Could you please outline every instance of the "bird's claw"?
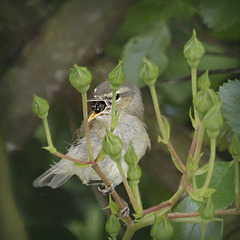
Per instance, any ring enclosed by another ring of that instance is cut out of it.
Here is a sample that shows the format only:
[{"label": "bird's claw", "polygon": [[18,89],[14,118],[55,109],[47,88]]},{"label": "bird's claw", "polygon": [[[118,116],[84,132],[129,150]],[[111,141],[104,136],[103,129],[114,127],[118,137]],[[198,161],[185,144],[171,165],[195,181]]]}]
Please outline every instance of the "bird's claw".
[{"label": "bird's claw", "polygon": [[120,210],[120,215],[122,216],[118,217],[118,219],[122,219],[129,216],[130,212],[130,210],[128,206],[125,206],[124,208]]},{"label": "bird's claw", "polygon": [[113,182],[108,188],[106,185],[104,189],[99,188],[101,187],[99,186],[98,185],[98,190],[104,195],[106,195],[110,193],[112,193],[116,186]]}]

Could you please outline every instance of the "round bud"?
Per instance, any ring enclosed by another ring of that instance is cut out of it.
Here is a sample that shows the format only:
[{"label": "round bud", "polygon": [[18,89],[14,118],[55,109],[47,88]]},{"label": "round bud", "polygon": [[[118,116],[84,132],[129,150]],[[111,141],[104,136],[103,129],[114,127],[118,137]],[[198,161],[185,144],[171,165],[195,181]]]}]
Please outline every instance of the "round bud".
[{"label": "round bud", "polygon": [[133,182],[139,181],[141,177],[142,173],[141,168],[136,164],[134,165],[130,165],[128,168],[127,175],[130,181]]},{"label": "round bud", "polygon": [[138,159],[138,158],[132,144],[132,141],[131,141],[128,149],[124,157],[125,162],[129,165],[135,165],[137,163]]},{"label": "round bud", "polygon": [[193,32],[192,36],[189,41],[185,44],[183,52],[184,52],[184,55],[187,60],[190,67],[197,67],[200,61],[200,60],[203,56],[205,52],[205,50],[201,42],[197,39],[196,34],[196,32],[193,28]]},{"label": "round bud", "polygon": [[214,216],[215,212],[215,208],[213,203],[211,199],[211,197],[209,197],[205,203],[198,209],[200,210],[198,210],[200,215],[202,219],[208,220]]},{"label": "round bud", "polygon": [[115,215],[113,214],[112,213],[106,223],[105,228],[107,233],[112,237],[116,237],[118,234],[121,228],[121,225],[119,221]]},{"label": "round bud", "polygon": [[205,115],[203,119],[203,123],[205,128],[206,128],[209,138],[215,138],[219,135],[221,127],[223,126],[223,118],[220,110],[221,104],[222,103],[218,103],[210,108]]},{"label": "round bud", "polygon": [[150,234],[154,240],[170,240],[173,234],[173,227],[171,223],[167,220],[165,215],[160,217],[155,216],[155,221],[153,226],[152,226]]},{"label": "round bud", "polygon": [[155,84],[156,81],[159,74],[159,70],[158,66],[154,63],[148,60],[146,59],[148,58],[143,57],[142,62],[140,66],[140,76],[147,85],[151,85]]},{"label": "round bud", "polygon": [[113,91],[117,91],[124,82],[125,80],[125,76],[123,72],[122,65],[122,61],[123,60],[119,61],[118,65],[108,74],[108,78],[111,88]]},{"label": "round bud", "polygon": [[91,82],[92,82],[92,76],[91,74],[86,67],[82,67],[75,64],[73,68],[72,68],[70,73],[69,78],[71,85],[81,93],[86,92],[89,90]]},{"label": "round bud", "polygon": [[239,137],[237,133],[235,133],[230,144],[228,149],[230,154],[234,157],[240,156],[240,144]]},{"label": "round bud", "polygon": [[123,144],[121,138],[117,136],[112,133],[107,129],[106,130],[106,134],[103,140],[102,145],[103,152],[108,155],[109,155],[112,160],[116,162],[120,161],[122,157],[122,150]]},{"label": "round bud", "polygon": [[33,112],[40,118],[46,118],[48,114],[49,109],[49,105],[47,101],[44,99],[35,95],[33,97],[33,101],[32,108]]}]

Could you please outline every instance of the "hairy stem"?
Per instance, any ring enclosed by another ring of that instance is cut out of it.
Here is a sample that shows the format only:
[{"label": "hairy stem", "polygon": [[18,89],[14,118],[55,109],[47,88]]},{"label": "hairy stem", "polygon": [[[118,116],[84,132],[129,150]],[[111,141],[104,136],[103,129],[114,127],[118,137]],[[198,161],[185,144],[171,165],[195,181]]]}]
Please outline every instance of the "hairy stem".
[{"label": "hairy stem", "polygon": [[203,222],[202,221],[201,235],[201,240],[204,240],[205,238],[206,229],[207,223]]},{"label": "hairy stem", "polygon": [[87,100],[87,94],[88,93],[84,92],[82,94],[82,102],[83,110],[84,124],[85,136],[88,150],[90,162],[91,161],[93,164],[94,160],[93,153],[91,143],[89,129],[88,121],[88,117]]},{"label": "hairy stem", "polygon": [[125,175],[124,171],[122,167],[121,162],[118,162],[117,165],[119,172],[123,181],[124,186],[129,198],[131,203],[133,207],[135,212],[137,212],[137,203],[135,199],[132,191],[129,185]]},{"label": "hairy stem", "polygon": [[112,116],[111,127],[111,131],[112,133],[115,127],[116,115],[116,91],[113,90],[112,93]]},{"label": "hairy stem", "polygon": [[194,156],[195,161],[199,162],[200,158],[200,157],[202,146],[204,134],[204,131],[205,129],[202,122],[199,122],[199,132],[197,142],[196,148]]},{"label": "hairy stem", "polygon": [[163,140],[167,143],[168,148],[171,152],[175,158],[178,163],[182,171],[185,175],[187,171],[186,168],[180,158],[177,154],[170,141],[168,138],[168,134],[165,128],[161,114],[161,113],[158,101],[156,92],[155,85],[149,85],[150,90],[153,102],[154,107],[157,120],[158,124],[159,127],[162,135]]},{"label": "hairy stem", "polygon": [[138,184],[139,180],[138,182],[131,182],[131,186],[133,193],[134,196],[136,201],[137,205],[136,213],[138,216],[139,217],[143,215],[143,210],[141,198],[139,190],[139,186]]},{"label": "hairy stem", "polygon": [[59,152],[55,152],[54,155],[60,158],[66,159],[74,162],[86,165],[91,165],[92,163],[91,162],[87,162],[79,160],[75,158],[73,158]]},{"label": "hairy stem", "polygon": [[50,132],[48,123],[47,118],[48,117],[46,117],[42,118],[42,119],[44,127],[47,140],[48,145],[50,148],[54,148],[52,141]]},{"label": "hairy stem", "polygon": [[203,190],[207,190],[209,186],[212,176],[213,172],[215,159],[216,149],[216,138],[211,138],[210,141],[210,152],[209,167],[206,179],[205,180],[203,187]]}]

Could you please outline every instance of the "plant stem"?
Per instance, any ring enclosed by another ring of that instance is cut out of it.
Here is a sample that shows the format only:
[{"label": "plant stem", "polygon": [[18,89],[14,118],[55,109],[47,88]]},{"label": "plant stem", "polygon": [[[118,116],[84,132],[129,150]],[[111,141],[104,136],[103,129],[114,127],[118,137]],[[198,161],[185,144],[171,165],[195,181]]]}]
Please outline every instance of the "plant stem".
[{"label": "plant stem", "polygon": [[[103,173],[98,165],[99,164],[95,164],[93,165],[92,166],[92,167],[94,170],[102,180],[104,182],[105,186],[110,187],[111,185],[111,183],[107,178],[104,173]],[[111,193],[114,199],[119,206],[120,209],[124,209],[125,207],[121,199],[115,190],[113,190],[112,193]],[[130,217],[128,215],[125,219],[129,226],[132,224],[132,221]]]},{"label": "plant stem", "polygon": [[123,169],[122,166],[121,162],[117,162],[117,166],[120,174],[123,181],[124,186],[126,190],[131,203],[133,207],[135,212],[137,213],[137,203],[135,199],[132,191],[129,185],[127,180]]},{"label": "plant stem", "polygon": [[150,208],[144,210],[143,212],[144,214],[148,214],[156,211],[166,207],[170,207],[173,205],[168,201],[166,202],[164,202],[160,204]]},{"label": "plant stem", "polygon": [[199,132],[198,136],[197,143],[194,156],[193,159],[194,157],[195,161],[199,162],[200,158],[200,157],[202,146],[204,134],[204,131],[205,129],[202,122],[199,121]]},{"label": "plant stem", "polygon": [[186,189],[185,185],[180,185],[178,189],[174,195],[169,199],[169,203],[170,202],[173,207],[182,196],[182,195],[185,193]]},{"label": "plant stem", "polygon": [[112,116],[111,127],[111,131],[112,133],[115,127],[116,115],[116,91],[112,90]]},{"label": "plant stem", "polygon": [[235,172],[235,200],[236,208],[239,209],[240,207],[240,197],[239,193],[240,195],[239,188],[239,156],[235,157],[234,156]]},{"label": "plant stem", "polygon": [[185,192],[186,191],[186,187],[185,187],[187,184],[185,179],[185,183],[180,185],[177,191],[167,202],[159,204],[159,205],[149,208],[144,210],[144,214],[148,214],[164,208],[167,207],[173,207],[176,203],[182,196]]},{"label": "plant stem", "polygon": [[197,67],[191,67],[191,76],[192,90],[192,94],[193,98],[194,98],[197,92]]},{"label": "plant stem", "polygon": [[194,153],[196,148],[198,136],[199,134],[199,128],[197,128],[194,133],[193,139],[191,145],[190,149],[188,154],[187,163],[189,162],[191,158],[193,158]]},{"label": "plant stem", "polygon": [[137,213],[138,217],[141,217],[143,215],[143,211],[141,198],[139,190],[139,184],[138,186],[139,181],[135,182],[131,182],[131,186],[133,193],[134,196],[137,204],[136,215]]},{"label": "plant stem", "polygon": [[59,152],[55,152],[54,155],[60,158],[66,159],[77,163],[83,163],[81,164],[89,165],[89,167],[92,163],[91,162],[87,162],[76,159],[68,156]]},{"label": "plant stem", "polygon": [[207,190],[209,186],[211,179],[214,167],[215,158],[216,150],[216,138],[211,138],[210,141],[210,152],[209,167],[206,179],[205,178],[205,182],[203,186],[203,190]]},{"label": "plant stem", "polygon": [[[151,213],[143,217],[140,221],[136,222],[129,227],[126,231],[122,239],[123,240],[130,240],[135,232],[139,229],[152,225],[154,225],[153,224],[155,220],[155,213]],[[156,212],[157,215],[160,216],[164,214],[165,214],[170,211],[170,207],[166,207],[161,209]]]},{"label": "plant stem", "polygon": [[202,223],[201,236],[201,240],[204,240],[205,238],[206,229],[207,223],[203,222]]},{"label": "plant stem", "polygon": [[[170,219],[185,218],[196,217],[200,216],[199,212],[189,212],[187,213],[169,213],[168,215],[168,219]],[[240,213],[239,209],[234,208],[232,209],[216,210],[214,215],[218,216],[223,215],[239,215]]]},{"label": "plant stem", "polygon": [[162,137],[165,143],[166,141],[168,148],[171,152],[177,161],[183,173],[186,174],[187,171],[179,156],[178,156],[169,139],[168,138],[168,133],[167,133],[164,125],[163,120],[161,116],[161,113],[158,101],[156,91],[154,83],[153,85],[149,85],[150,90],[152,98],[158,125],[162,134]]},{"label": "plant stem", "polygon": [[84,92],[82,94],[82,102],[83,110],[84,124],[85,136],[88,150],[90,162],[91,161],[93,164],[94,160],[93,153],[91,143],[89,129],[88,121],[88,117],[87,100],[87,94],[88,93]]},{"label": "plant stem", "polygon": [[[197,67],[191,67],[191,77],[192,93],[192,97],[194,98],[197,93]],[[194,106],[193,105],[194,109],[194,118],[197,123],[198,126],[199,124],[199,118],[198,118],[196,110]]]},{"label": "plant stem", "polygon": [[162,137],[167,143],[168,139],[168,138],[164,125],[161,115],[160,108],[159,106],[157,97],[156,92],[155,85],[153,84],[154,85],[149,85],[150,90],[153,102],[154,107],[157,120],[160,130],[162,134]]},{"label": "plant stem", "polygon": [[47,117],[46,117],[42,118],[42,119],[44,127],[47,140],[48,145],[50,148],[54,148],[52,141],[50,132],[48,122]]}]

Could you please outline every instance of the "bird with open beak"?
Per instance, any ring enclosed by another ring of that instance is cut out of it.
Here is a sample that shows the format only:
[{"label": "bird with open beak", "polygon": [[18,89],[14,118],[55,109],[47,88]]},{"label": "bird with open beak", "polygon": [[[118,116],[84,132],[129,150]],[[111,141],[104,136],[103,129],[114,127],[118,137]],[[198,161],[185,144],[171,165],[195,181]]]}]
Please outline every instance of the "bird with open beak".
[{"label": "bird with open beak", "polygon": [[[116,97],[116,107],[119,114],[118,124],[115,128],[113,133],[121,138],[123,143],[122,156],[121,163],[126,176],[128,167],[124,160],[124,156],[129,147],[131,141],[139,161],[150,146],[150,142],[143,119],[143,115],[144,109],[140,89],[129,81],[125,81],[123,85],[117,90]],[[109,82],[106,80],[95,88],[92,98],[88,100],[91,106],[92,110],[89,117],[89,127],[90,137],[94,158],[97,157],[102,148],[102,142],[106,133],[106,128],[110,129],[112,116],[112,91]],[[60,161],[54,164],[51,168],[41,175],[34,181],[33,186],[38,187],[49,186],[55,189],[59,187],[67,181],[71,176],[76,175],[81,179],[84,184],[101,184],[101,179],[91,167],[91,166],[82,168],[70,160],[62,159]],[[80,128],[76,131],[73,142],[66,155],[79,160],[89,162],[88,150],[84,133],[83,123]],[[118,168],[115,162],[111,160],[109,156],[105,156],[103,160],[99,162],[99,166],[104,174],[113,185],[119,185],[122,181]]]}]

